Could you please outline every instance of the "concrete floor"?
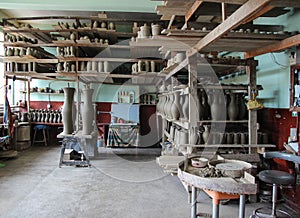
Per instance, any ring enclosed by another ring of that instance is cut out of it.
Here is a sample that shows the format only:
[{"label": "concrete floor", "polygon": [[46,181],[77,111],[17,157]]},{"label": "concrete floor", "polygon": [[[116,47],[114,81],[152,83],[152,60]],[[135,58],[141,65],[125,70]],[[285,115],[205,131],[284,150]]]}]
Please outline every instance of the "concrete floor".
[{"label": "concrete floor", "polygon": [[[164,174],[159,166],[155,162],[155,158],[159,153],[158,149],[142,150],[131,150],[131,153],[123,149],[119,149],[114,152],[110,150],[103,150],[99,158],[92,160],[90,168],[69,166],[58,167],[60,147],[34,147],[20,153],[18,158],[9,160],[0,160],[5,166],[0,168],[0,218],[25,218],[68,217],[123,218],[139,217],[148,218],[190,218],[190,207],[186,191],[177,177]],[[220,218],[233,218],[238,217],[238,201],[233,201],[220,207]],[[198,212],[211,213],[211,199],[201,191],[198,197]],[[246,208],[246,217],[250,216],[254,208],[262,205],[257,203],[247,203]]]}]

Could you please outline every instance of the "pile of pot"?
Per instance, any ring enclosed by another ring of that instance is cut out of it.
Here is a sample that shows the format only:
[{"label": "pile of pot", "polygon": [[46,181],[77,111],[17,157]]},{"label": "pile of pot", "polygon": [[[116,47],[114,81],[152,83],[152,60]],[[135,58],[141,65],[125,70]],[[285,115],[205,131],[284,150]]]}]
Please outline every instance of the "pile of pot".
[{"label": "pile of pot", "polygon": [[62,115],[60,110],[55,110],[37,109],[32,109],[31,108],[30,113],[31,122],[36,122],[53,123],[62,123]]}]

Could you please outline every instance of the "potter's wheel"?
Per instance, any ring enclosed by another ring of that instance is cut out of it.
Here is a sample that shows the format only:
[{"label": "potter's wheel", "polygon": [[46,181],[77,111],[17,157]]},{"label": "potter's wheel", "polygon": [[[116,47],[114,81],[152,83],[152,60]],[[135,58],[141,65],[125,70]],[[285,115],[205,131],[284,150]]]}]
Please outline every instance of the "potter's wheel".
[{"label": "potter's wheel", "polygon": [[225,170],[243,170],[244,167],[238,163],[219,163],[221,164],[217,164],[215,167],[216,169]]},{"label": "potter's wheel", "polygon": [[252,165],[246,162],[237,160],[217,160],[215,161],[211,161],[209,164],[209,165],[214,167],[219,170],[224,174],[222,175],[228,176],[234,178],[238,178],[243,176],[243,172],[246,170],[250,169],[252,166]]}]

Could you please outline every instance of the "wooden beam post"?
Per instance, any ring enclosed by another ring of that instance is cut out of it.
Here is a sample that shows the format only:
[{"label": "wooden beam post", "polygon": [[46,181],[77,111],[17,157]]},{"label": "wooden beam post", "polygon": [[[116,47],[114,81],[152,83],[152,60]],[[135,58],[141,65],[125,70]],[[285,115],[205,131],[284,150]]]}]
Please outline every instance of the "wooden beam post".
[{"label": "wooden beam post", "polygon": [[196,0],[193,4],[192,6],[185,15],[185,22],[187,23],[197,10],[203,2],[204,1],[199,0]]},{"label": "wooden beam post", "polygon": [[221,37],[229,31],[234,28],[241,24],[247,19],[254,14],[258,13],[260,11],[265,7],[271,2],[275,0],[249,0],[243,5],[238,9],[222,23],[209,33],[196,44],[188,53],[189,56],[194,54],[197,51],[199,51],[205,47]]},{"label": "wooden beam post", "polygon": [[277,51],[283,50],[300,44],[300,34],[297,34],[297,35],[287,38],[279,42],[271,44],[267,46],[256,49],[251,51],[245,52],[244,58],[246,59],[250,58],[264,54]]}]

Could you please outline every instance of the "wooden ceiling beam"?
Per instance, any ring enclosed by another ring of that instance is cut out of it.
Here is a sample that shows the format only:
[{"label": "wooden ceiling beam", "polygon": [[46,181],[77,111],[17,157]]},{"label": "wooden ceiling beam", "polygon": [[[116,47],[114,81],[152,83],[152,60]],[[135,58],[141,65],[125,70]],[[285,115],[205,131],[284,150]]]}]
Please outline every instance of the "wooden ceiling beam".
[{"label": "wooden ceiling beam", "polygon": [[200,5],[204,2],[200,0],[196,0],[193,4],[192,6],[185,15],[185,22],[188,22],[192,16],[193,16],[196,11],[200,6]]},{"label": "wooden ceiling beam", "polygon": [[300,44],[300,34],[297,34],[297,35],[287,38],[279,42],[270,44],[270,45],[246,52],[245,53],[244,55],[245,59],[251,58],[257,56],[264,54],[278,51],[286,49],[291,47],[296,46]]},{"label": "wooden ceiling beam", "polygon": [[242,23],[244,24],[248,23],[259,17],[269,11],[273,9],[275,7],[271,5],[267,5],[267,6],[263,8],[263,9],[256,13],[251,16],[245,21]]},{"label": "wooden ceiling beam", "polygon": [[252,16],[260,11],[266,7],[273,0],[249,0],[243,5],[238,9],[222,23],[210,32],[191,49],[192,50],[188,52],[188,55],[192,55],[204,48],[218,39],[232,29],[233,29],[241,24],[251,16]]}]

